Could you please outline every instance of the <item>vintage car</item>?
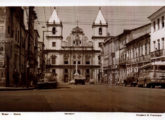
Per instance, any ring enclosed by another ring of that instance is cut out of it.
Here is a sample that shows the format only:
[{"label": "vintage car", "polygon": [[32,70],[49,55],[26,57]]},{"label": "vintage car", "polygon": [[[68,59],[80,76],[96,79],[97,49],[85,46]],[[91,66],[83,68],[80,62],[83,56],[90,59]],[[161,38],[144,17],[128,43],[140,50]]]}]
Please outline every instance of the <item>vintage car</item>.
[{"label": "vintage car", "polygon": [[153,62],[154,63],[150,63],[145,65],[140,68],[139,73],[138,83],[137,83],[139,87],[146,87],[151,88],[149,87],[154,88],[156,86],[162,86],[160,87],[165,88],[165,63]]},{"label": "vintage car", "polygon": [[78,74],[73,76],[75,77],[74,78],[75,84],[80,84],[85,85],[85,80],[87,79],[83,76]]},{"label": "vintage car", "polygon": [[89,82],[89,84],[95,84],[95,83],[94,79],[90,79]]},{"label": "vintage car", "polygon": [[45,72],[42,77],[41,77],[37,83],[37,88],[56,88],[57,87],[57,83],[56,74],[51,72]]},{"label": "vintage car", "polygon": [[138,73],[133,73],[135,74],[132,74],[125,79],[124,81],[124,85],[127,86],[135,87],[137,84],[138,79],[137,74]]}]

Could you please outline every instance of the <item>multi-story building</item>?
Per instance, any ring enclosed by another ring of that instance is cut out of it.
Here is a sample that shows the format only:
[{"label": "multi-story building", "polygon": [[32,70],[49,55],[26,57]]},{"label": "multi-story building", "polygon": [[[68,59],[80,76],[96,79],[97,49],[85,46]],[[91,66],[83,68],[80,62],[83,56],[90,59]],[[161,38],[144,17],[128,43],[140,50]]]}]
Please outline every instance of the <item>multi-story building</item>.
[{"label": "multi-story building", "polygon": [[6,54],[5,48],[7,45],[9,40],[6,40],[5,38],[6,34],[7,34],[5,30],[6,26],[5,22],[6,22],[5,16],[6,18],[5,14],[6,16],[6,8],[0,8],[0,15],[1,13],[0,22],[0,85],[5,85],[6,83],[5,84],[6,78],[6,71],[5,67],[6,69],[5,62],[5,56],[6,58],[5,54]]},{"label": "multi-story building", "polygon": [[149,24],[145,24],[147,25],[141,26],[139,27],[131,30],[129,34],[129,38],[126,44],[126,62],[127,74],[127,78],[130,77],[138,77],[138,72],[140,67],[147,64],[148,63],[150,63],[150,31],[151,25]]},{"label": "multi-story building", "polygon": [[[108,75],[111,82],[109,83],[114,84],[122,84],[125,82],[123,81],[127,79],[130,77],[136,77],[137,74],[140,67],[150,62],[150,24],[147,24],[134,29],[129,30],[125,30],[119,35],[115,37],[110,37],[106,40],[104,44],[105,48],[104,52],[106,60],[106,65],[105,70]],[[108,73],[106,70],[106,69],[110,71]]]},{"label": "multi-story building", "polygon": [[109,60],[110,52],[110,37],[108,36],[105,40],[103,44],[103,56],[104,62],[103,62],[104,76],[104,81],[105,79],[108,83],[109,81],[109,76],[110,72],[109,74],[110,70],[109,67],[110,69],[109,65],[110,66]]},{"label": "multi-story building", "polygon": [[[1,25],[3,26],[1,30],[1,34],[3,34],[1,41],[2,48],[3,52],[3,58],[1,57],[2,64],[1,69],[1,75],[3,75],[3,77],[0,77],[1,81],[1,85],[6,86],[14,85],[15,81],[13,79],[13,74],[14,70],[15,70],[21,73],[22,72],[24,71],[24,56],[25,48],[24,44],[26,39],[26,34],[27,34],[24,27],[23,14],[23,9],[20,7],[3,7],[5,8],[1,8],[1,13],[3,17],[0,17],[3,19]],[[21,83],[23,82],[18,80],[18,84],[23,84]]]},{"label": "multi-story building", "polygon": [[117,53],[118,53],[117,47],[119,47],[115,45],[118,44],[117,37],[109,36],[106,40],[105,38],[104,46],[104,50],[103,48],[104,52],[104,79],[107,79],[106,82],[107,80],[107,83],[111,84],[115,84],[116,79],[117,80],[116,78],[118,77],[118,73],[117,68],[118,70],[118,64],[116,63],[120,62],[117,60],[119,60],[118,57],[119,57]]},{"label": "multi-story building", "polygon": [[157,11],[148,17],[151,21],[151,40],[150,44],[151,50],[151,58],[153,62],[155,62],[165,64],[164,60],[165,56],[165,51],[164,53],[165,45],[165,7],[160,8],[158,11]]},{"label": "multi-story building", "polygon": [[45,63],[44,56],[44,43],[40,41],[38,41],[38,48],[37,46],[38,52],[37,58],[38,68],[37,66],[38,70],[38,74],[41,74],[44,70],[44,61]]},{"label": "multi-story building", "polygon": [[119,36],[118,34],[119,48],[119,84],[123,84],[125,79],[127,78],[126,63],[126,42],[128,41],[129,37],[129,35],[130,31],[128,30],[124,30],[123,33],[122,32]]},{"label": "multi-story building", "polygon": [[73,79],[74,79],[74,74],[77,72],[81,75],[85,77],[88,82],[91,79],[97,80],[94,82],[98,82],[101,78],[102,68],[101,64],[103,64],[102,61],[101,54],[102,50],[101,48],[105,38],[106,38],[107,34],[107,29],[108,25],[103,16],[101,11],[100,9],[97,16],[92,26],[93,30],[93,35],[91,40],[88,39],[85,35],[83,29],[78,26],[72,29],[71,33],[70,34],[66,39],[67,40],[63,40],[63,25],[58,16],[57,17],[57,12],[55,8],[47,24],[48,30],[45,36],[44,37],[44,41],[45,49],[44,47],[45,55],[46,69],[53,72],[56,72],[58,81],[68,82],[69,81]]},{"label": "multi-story building", "polygon": [[[0,45],[1,50],[0,61],[1,64],[0,69],[0,84],[4,86],[15,86],[15,84],[20,85],[25,85],[26,83],[26,79],[25,75],[27,67],[27,57],[28,53],[27,51],[29,39],[28,40],[29,33],[28,29],[30,28],[26,29],[25,24],[25,9],[22,7],[2,7],[1,9],[0,7],[1,19],[1,27],[0,32],[1,36]],[[14,80],[14,73],[17,72],[17,80]],[[34,41],[33,37],[32,40],[33,41]],[[33,28],[32,26],[31,29]]]}]

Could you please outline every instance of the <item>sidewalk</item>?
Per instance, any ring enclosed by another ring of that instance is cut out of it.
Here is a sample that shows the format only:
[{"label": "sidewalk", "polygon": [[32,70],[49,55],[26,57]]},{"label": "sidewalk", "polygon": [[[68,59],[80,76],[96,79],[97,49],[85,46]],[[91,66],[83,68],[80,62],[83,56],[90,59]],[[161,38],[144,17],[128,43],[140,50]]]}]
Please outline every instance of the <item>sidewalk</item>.
[{"label": "sidewalk", "polygon": [[30,88],[24,87],[0,87],[0,91],[12,91],[25,90],[33,90],[35,88],[33,87],[28,87]]}]

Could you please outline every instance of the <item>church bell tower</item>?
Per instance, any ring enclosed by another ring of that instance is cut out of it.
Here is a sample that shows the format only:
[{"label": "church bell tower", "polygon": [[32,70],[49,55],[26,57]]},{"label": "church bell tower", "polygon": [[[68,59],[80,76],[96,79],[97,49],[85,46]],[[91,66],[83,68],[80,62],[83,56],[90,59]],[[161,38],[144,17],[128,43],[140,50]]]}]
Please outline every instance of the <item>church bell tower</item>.
[{"label": "church bell tower", "polygon": [[104,41],[104,40],[107,36],[108,24],[103,16],[101,9],[100,7],[96,18],[92,25],[93,35],[92,34],[92,39],[95,44],[94,45],[94,49],[99,50],[101,49],[101,46]]},{"label": "church bell tower", "polygon": [[63,27],[62,23],[59,18],[57,14],[56,8],[54,8],[53,12],[47,23],[48,32],[46,34],[45,49],[57,50],[61,49],[61,44],[63,37],[62,35]]}]

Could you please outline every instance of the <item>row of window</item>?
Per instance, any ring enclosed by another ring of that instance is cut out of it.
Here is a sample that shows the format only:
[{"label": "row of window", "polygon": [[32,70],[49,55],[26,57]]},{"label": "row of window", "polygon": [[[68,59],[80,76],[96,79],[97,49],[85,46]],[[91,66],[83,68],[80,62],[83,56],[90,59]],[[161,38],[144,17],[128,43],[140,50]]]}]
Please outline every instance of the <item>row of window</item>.
[{"label": "row of window", "polygon": [[[57,31],[55,27],[53,27],[52,30],[52,34],[56,34]],[[99,35],[102,35],[102,28],[100,26],[99,31]]]},{"label": "row of window", "polygon": [[[24,47],[25,47],[25,37],[24,39],[22,34],[19,30],[15,30],[15,41],[18,43],[20,43],[21,40],[21,46]],[[8,25],[8,33],[10,31],[10,27]],[[12,34],[13,37],[13,29],[11,34]]]},{"label": "row of window", "polygon": [[157,50],[164,49],[165,45],[164,47],[164,38],[163,38],[153,41],[154,46],[154,50]]},{"label": "row of window", "polygon": [[[77,46],[81,45],[81,41],[79,41],[75,40],[74,42],[73,40],[73,45],[77,45]],[[52,47],[56,47],[56,42],[52,42]]]},{"label": "row of window", "polygon": [[[161,29],[159,28],[164,28],[165,27],[164,20],[164,16],[160,17],[162,18],[159,18],[153,22],[153,27],[154,31]],[[157,26],[157,27],[156,28],[156,26]]]},{"label": "row of window", "polygon": [[[52,64],[56,64],[56,57],[52,57],[51,62]],[[64,64],[69,64],[69,62],[68,61],[64,61]],[[90,61],[86,61],[86,64],[89,65],[90,63]],[[81,61],[77,61],[77,64],[81,64]],[[73,64],[76,64],[76,61],[73,61]],[[49,62],[48,61],[48,63],[49,63]]]},{"label": "row of window", "polygon": [[126,56],[128,59],[135,58],[136,58],[140,56],[149,54],[150,52],[150,44],[147,44],[146,42],[146,44],[136,47],[133,48],[128,50],[127,52],[127,56],[126,55],[122,56],[125,57],[126,60]]},{"label": "row of window", "polygon": [[[85,72],[87,73],[85,74],[90,74],[90,70],[88,69],[87,68]],[[64,69],[64,73],[67,74],[68,74],[69,70],[68,72],[68,69]],[[79,74],[81,74],[81,70],[77,69],[79,70],[77,70]],[[74,69],[73,74],[76,72]]]},{"label": "row of window", "polygon": [[[74,42],[73,40],[73,45],[77,45],[77,46],[81,45],[81,41],[79,40],[80,41],[76,40]],[[56,42],[52,42],[52,47],[56,47]],[[103,43],[101,41],[99,44],[99,47],[102,47]]]},{"label": "row of window", "polygon": [[77,46],[81,45],[81,41],[79,40],[74,40],[73,43],[73,45],[77,45]]}]

